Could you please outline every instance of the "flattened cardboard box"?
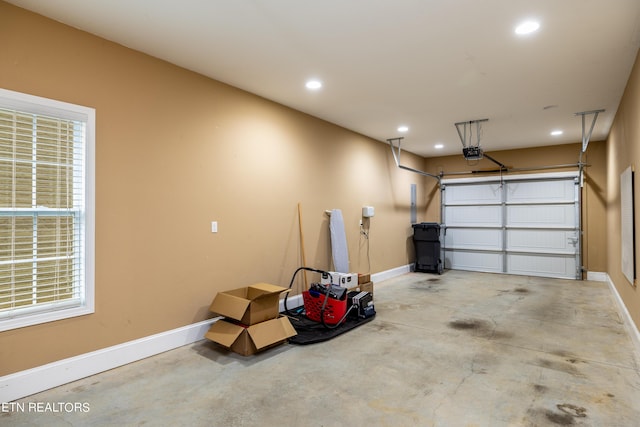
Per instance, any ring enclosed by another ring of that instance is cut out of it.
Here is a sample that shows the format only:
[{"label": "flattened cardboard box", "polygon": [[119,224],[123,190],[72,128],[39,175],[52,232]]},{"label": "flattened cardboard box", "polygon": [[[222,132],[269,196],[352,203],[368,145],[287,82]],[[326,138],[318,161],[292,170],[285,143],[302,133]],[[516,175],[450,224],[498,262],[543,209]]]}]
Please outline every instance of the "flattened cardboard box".
[{"label": "flattened cardboard box", "polygon": [[266,283],[257,283],[257,284],[228,291],[220,292],[216,295],[210,307],[211,312],[236,320],[246,325],[251,325],[268,320],[277,318],[279,314],[279,298],[281,293],[290,289]]},{"label": "flattened cardboard box", "polygon": [[233,323],[223,320],[219,320],[213,324],[205,335],[206,338],[244,356],[250,355],[266,349],[283,342],[288,338],[297,334],[287,317],[280,317],[249,326],[245,326]]},{"label": "flattened cardboard box", "polygon": [[363,283],[359,285],[360,290],[368,292],[373,296],[374,292],[373,287],[373,283],[372,281],[368,281],[370,282]]},{"label": "flattened cardboard box", "polygon": [[364,291],[369,292],[373,297],[373,281],[368,281],[370,282],[362,283],[354,287],[347,289],[350,291]]}]

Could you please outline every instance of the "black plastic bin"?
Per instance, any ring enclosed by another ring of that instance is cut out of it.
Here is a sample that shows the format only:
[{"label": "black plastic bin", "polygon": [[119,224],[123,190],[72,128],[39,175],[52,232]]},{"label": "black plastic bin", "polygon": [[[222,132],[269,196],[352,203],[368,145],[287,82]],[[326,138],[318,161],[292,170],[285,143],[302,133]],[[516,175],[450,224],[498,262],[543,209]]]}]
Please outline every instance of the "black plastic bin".
[{"label": "black plastic bin", "polygon": [[425,222],[412,225],[414,232],[413,239],[416,259],[415,264],[415,271],[422,272],[433,272],[441,274],[443,270],[440,245],[440,225],[437,223],[428,223]]}]

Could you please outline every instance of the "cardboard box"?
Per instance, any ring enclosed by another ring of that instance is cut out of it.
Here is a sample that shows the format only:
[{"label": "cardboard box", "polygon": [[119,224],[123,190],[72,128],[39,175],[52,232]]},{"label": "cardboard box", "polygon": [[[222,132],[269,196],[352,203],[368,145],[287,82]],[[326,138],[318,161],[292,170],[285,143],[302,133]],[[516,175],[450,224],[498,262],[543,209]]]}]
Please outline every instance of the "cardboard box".
[{"label": "cardboard box", "polygon": [[339,278],[339,284],[340,286],[348,288],[353,286],[357,284],[358,282],[357,274],[355,273],[349,273],[347,274],[342,274]]},{"label": "cardboard box", "polygon": [[223,346],[236,353],[246,356],[250,355],[282,343],[288,338],[297,334],[287,317],[280,317],[249,326],[247,326],[224,320],[219,320],[213,324],[205,335],[206,338]]},{"label": "cardboard box", "polygon": [[327,272],[330,274],[322,273],[321,276],[320,284],[328,285],[329,284],[338,284],[338,275],[341,273],[335,272]]},{"label": "cardboard box", "polygon": [[363,283],[359,285],[360,291],[364,291],[369,292],[373,297],[374,293],[373,287],[373,283],[372,281],[368,281],[370,282]]},{"label": "cardboard box", "polygon": [[348,288],[352,287],[356,285],[358,280],[356,273],[348,273],[332,272],[328,272],[331,274],[331,278],[329,275],[323,273],[321,276],[321,284],[332,284]]},{"label": "cardboard box", "polygon": [[277,318],[279,314],[279,299],[282,292],[289,291],[289,289],[279,286],[263,283],[258,283],[253,285],[228,291],[220,292],[216,295],[210,307],[210,311],[223,316],[240,322],[245,325],[253,325],[268,320]]},{"label": "cardboard box", "polygon": [[369,281],[370,282],[363,283],[348,289],[349,292],[354,291],[359,291],[357,292],[364,291],[369,292],[372,296],[374,295],[373,288],[373,282]]},{"label": "cardboard box", "polygon": [[358,274],[358,284],[363,284],[371,281],[370,276],[370,274]]}]

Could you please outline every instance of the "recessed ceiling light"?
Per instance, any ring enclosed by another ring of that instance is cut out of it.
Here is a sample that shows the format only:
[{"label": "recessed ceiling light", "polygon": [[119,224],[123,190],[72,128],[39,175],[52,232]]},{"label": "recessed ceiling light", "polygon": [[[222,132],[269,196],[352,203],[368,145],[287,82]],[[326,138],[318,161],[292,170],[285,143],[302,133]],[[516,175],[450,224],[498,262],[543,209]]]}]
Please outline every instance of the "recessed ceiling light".
[{"label": "recessed ceiling light", "polygon": [[558,136],[563,134],[563,131],[561,130],[553,130],[551,133],[552,136]]},{"label": "recessed ceiling light", "polygon": [[322,87],[322,83],[320,81],[316,80],[310,80],[306,83],[305,87],[311,90],[316,90],[321,88]]},{"label": "recessed ceiling light", "polygon": [[538,30],[540,26],[540,24],[536,21],[525,21],[517,26],[515,29],[515,33],[519,35],[523,35],[532,33]]},{"label": "recessed ceiling light", "polygon": [[443,144],[439,143],[437,144],[435,144],[434,147],[436,149],[441,149],[445,146]]},{"label": "recessed ceiling light", "polygon": [[396,129],[400,132],[406,132],[410,129],[408,127],[403,125],[404,126],[400,126]]}]

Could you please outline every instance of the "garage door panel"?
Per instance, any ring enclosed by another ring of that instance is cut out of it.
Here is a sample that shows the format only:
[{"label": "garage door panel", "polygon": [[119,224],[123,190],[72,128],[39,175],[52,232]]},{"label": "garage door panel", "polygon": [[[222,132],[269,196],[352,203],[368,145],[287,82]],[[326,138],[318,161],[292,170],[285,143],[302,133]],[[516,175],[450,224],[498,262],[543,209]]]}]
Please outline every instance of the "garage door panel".
[{"label": "garage door panel", "polygon": [[460,204],[467,205],[472,204],[476,205],[481,204],[490,204],[501,203],[501,186],[496,183],[491,184],[477,184],[461,186],[454,185],[454,186],[447,187],[445,192],[446,204],[450,205],[455,204]]},{"label": "garage door panel", "polygon": [[563,230],[526,230],[518,229],[516,230],[507,230],[507,251],[536,252],[559,253],[570,255],[575,255],[576,251],[576,232]]},{"label": "garage door panel", "polygon": [[553,203],[574,202],[576,197],[576,185],[574,180],[549,180],[551,181],[511,182],[507,183],[507,203],[513,202],[516,203]]},{"label": "garage door panel", "polygon": [[501,206],[447,206],[445,209],[445,213],[446,221],[448,226],[486,226],[499,227],[502,225],[501,216]]},{"label": "garage door panel", "polygon": [[575,207],[572,203],[562,205],[527,205],[507,206],[507,226],[516,227],[557,227],[572,228],[576,227]]},{"label": "garage door panel", "polygon": [[464,229],[449,228],[446,232],[444,238],[445,247],[455,249],[470,249],[495,250],[500,251],[502,248],[502,229],[474,229],[462,228]]},{"label": "garage door panel", "polygon": [[511,274],[561,278],[575,279],[576,275],[576,258],[568,256],[533,255],[509,254],[507,257],[507,273]]},{"label": "garage door panel", "polygon": [[442,202],[443,228],[443,244],[445,268],[549,277],[579,278],[580,252],[579,240],[580,214],[579,188],[576,184],[577,173],[544,173],[531,175],[513,175],[501,177],[500,181],[484,182],[485,178],[467,178],[443,180]]},{"label": "garage door panel", "polygon": [[445,253],[445,266],[451,269],[486,272],[503,273],[503,256],[499,253],[464,251],[453,251],[447,250]]}]

